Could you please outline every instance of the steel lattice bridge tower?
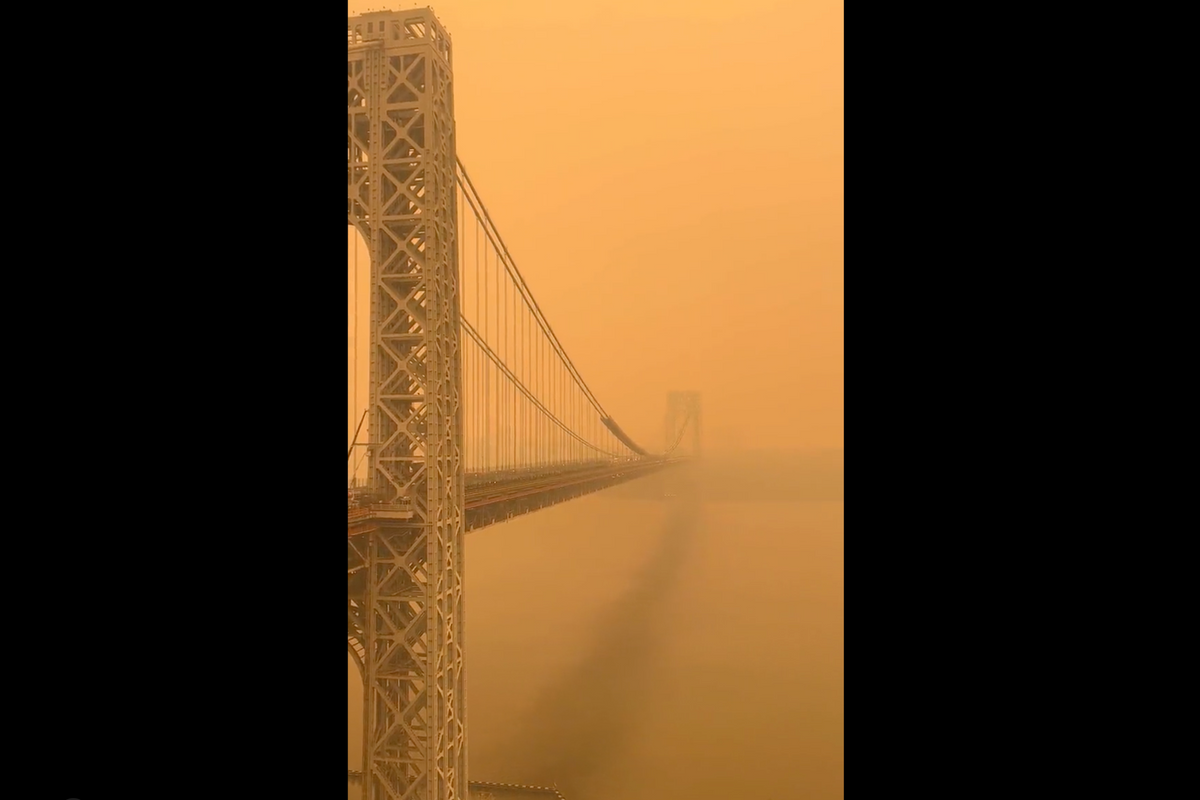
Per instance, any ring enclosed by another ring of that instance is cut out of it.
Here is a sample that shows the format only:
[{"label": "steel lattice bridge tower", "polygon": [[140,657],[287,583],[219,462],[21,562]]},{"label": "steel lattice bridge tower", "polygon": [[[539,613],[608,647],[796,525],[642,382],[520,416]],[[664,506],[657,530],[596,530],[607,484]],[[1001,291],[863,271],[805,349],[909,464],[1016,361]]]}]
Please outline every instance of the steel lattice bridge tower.
[{"label": "steel lattice bridge tower", "polygon": [[673,391],[668,394],[668,405],[665,426],[665,443],[667,452],[672,452],[679,446],[686,431],[691,430],[691,455],[698,458],[701,454],[701,413],[699,392],[691,391]]},{"label": "steel lattice bridge tower", "polygon": [[[370,252],[369,387],[365,478],[353,477],[348,506],[348,646],[364,682],[363,768],[359,773],[365,800],[461,800],[468,797],[464,630],[463,552],[466,531],[563,502],[682,462],[672,454],[691,423],[693,456],[699,453],[699,395],[673,392],[668,402],[668,443],[664,454],[648,454],[624,433],[585,384],[524,281],[456,154],[451,39],[430,9],[374,12],[348,19],[348,223],[360,232]],[[469,274],[474,243],[474,280]]]}]

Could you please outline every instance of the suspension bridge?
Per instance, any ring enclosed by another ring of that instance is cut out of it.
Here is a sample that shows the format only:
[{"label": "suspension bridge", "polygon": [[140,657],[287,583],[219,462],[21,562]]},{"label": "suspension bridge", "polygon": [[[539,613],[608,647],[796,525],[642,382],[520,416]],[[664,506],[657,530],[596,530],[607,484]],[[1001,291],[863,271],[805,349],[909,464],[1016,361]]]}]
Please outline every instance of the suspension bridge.
[{"label": "suspension bridge", "polygon": [[348,450],[348,650],[364,682],[363,770],[348,772],[367,800],[459,800],[480,795],[550,797],[554,790],[467,781],[463,558],[465,533],[679,465],[700,454],[700,398],[694,391],[669,394],[661,449],[640,447],[607,412],[572,361],[515,263],[455,148],[451,38],[430,9],[366,13],[348,20],[348,223],[360,233],[369,253],[368,396]]}]

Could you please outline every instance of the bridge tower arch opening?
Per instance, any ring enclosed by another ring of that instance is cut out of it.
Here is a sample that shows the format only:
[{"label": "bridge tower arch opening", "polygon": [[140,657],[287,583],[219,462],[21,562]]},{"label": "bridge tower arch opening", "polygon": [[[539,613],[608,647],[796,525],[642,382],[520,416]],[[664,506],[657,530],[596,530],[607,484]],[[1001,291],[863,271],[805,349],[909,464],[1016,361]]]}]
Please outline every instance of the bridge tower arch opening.
[{"label": "bridge tower arch opening", "polygon": [[369,355],[370,347],[371,252],[368,243],[369,229],[350,220],[347,230],[347,295],[348,345],[347,354],[348,380],[347,442],[349,454],[347,466],[347,476],[351,486],[365,486],[370,430],[366,418],[370,402]]},{"label": "bridge tower arch opening", "polygon": [[348,18],[348,221],[363,234],[369,254],[366,322],[367,414],[368,445],[364,472],[376,524],[368,531],[350,537],[349,638],[351,654],[361,660],[363,679],[363,797],[367,800],[405,797],[426,800],[463,800],[467,797],[465,675],[463,660],[463,575],[464,493],[460,358],[452,55],[450,37],[429,8],[370,13]]}]

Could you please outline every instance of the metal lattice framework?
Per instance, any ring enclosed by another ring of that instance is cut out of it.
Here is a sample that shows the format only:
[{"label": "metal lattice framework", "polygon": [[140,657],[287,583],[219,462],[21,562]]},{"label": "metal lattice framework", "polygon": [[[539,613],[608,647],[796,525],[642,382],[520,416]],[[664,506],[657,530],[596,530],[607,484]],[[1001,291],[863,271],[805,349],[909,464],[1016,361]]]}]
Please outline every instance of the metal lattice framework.
[{"label": "metal lattice framework", "polygon": [[674,452],[682,440],[683,435],[687,430],[691,430],[691,457],[699,457],[701,453],[701,413],[699,392],[691,391],[675,391],[669,392],[665,425],[665,444],[666,452]]},{"label": "metal lattice framework", "polygon": [[461,451],[461,389],[455,176],[456,167],[450,39],[430,9],[370,13],[348,20],[348,221],[362,233],[371,253],[369,424],[373,441],[368,468],[370,484],[395,513],[370,534],[351,541],[352,554],[366,566],[351,583],[349,603],[350,651],[362,665],[364,681],[364,797],[370,800],[463,800],[467,797],[463,623],[464,472]]}]

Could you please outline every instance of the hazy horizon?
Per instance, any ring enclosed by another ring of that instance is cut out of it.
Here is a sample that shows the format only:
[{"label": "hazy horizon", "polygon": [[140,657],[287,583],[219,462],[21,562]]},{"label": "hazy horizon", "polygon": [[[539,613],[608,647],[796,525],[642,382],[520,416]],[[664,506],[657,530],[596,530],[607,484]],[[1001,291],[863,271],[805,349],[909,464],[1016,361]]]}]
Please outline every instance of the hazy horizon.
[{"label": "hazy horizon", "polygon": [[[465,539],[464,628],[469,780],[557,785],[569,800],[843,800],[844,788],[844,4],[839,0],[507,0],[441,0],[432,8],[452,39],[456,149],[503,241],[570,359],[604,409],[632,440],[653,453],[672,447],[669,392],[699,393],[701,460],[471,532]],[[526,466],[530,424],[487,390],[480,359],[463,368],[461,449],[445,448],[491,472],[491,443],[503,439],[508,465]],[[348,229],[348,442],[367,403],[368,259],[364,242]],[[466,330],[476,326],[481,242],[477,218],[465,213],[451,249],[462,271],[459,299]],[[422,357],[404,352],[391,360],[415,375],[391,416],[417,452],[428,445],[412,398],[425,401]],[[362,684],[348,655],[348,757],[351,770],[361,768]],[[569,398],[554,408],[582,435],[610,436],[594,403]],[[510,494],[524,498],[583,479],[539,474]],[[352,162],[361,166],[366,125],[364,112],[351,109]],[[370,93],[353,76],[369,74],[366,51],[357,51],[352,65],[352,105]],[[377,296],[386,308],[418,304],[420,295],[384,287]],[[564,369],[546,379],[551,397],[574,391]],[[504,294],[504,344],[521,314]],[[483,285],[488,287],[488,241],[483,236]],[[383,4],[353,1],[352,16]],[[413,464],[409,452],[376,463]]]}]

